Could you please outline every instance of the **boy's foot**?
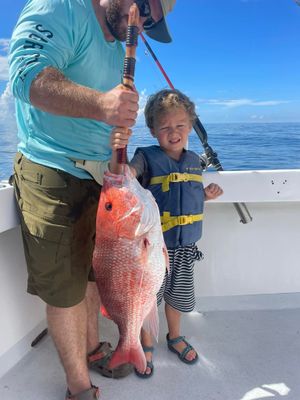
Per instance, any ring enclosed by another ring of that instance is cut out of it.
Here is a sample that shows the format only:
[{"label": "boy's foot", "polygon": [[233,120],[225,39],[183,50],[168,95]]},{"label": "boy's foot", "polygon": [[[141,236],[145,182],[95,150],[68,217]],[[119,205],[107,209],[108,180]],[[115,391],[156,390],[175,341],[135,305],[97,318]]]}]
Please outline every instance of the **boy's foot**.
[{"label": "boy's foot", "polygon": [[140,378],[146,379],[151,377],[153,374],[154,370],[154,366],[152,360],[152,354],[154,350],[154,347],[150,346],[143,346],[143,348],[145,355],[147,363],[147,366],[145,372],[141,372],[136,369],[135,370],[136,375]]},{"label": "boy's foot", "polygon": [[180,336],[175,338],[169,338],[169,334],[167,334],[166,339],[167,339],[167,343],[169,350],[175,353],[179,358],[182,362],[189,364],[194,364],[198,359],[198,355],[194,348],[186,341],[184,336]]}]

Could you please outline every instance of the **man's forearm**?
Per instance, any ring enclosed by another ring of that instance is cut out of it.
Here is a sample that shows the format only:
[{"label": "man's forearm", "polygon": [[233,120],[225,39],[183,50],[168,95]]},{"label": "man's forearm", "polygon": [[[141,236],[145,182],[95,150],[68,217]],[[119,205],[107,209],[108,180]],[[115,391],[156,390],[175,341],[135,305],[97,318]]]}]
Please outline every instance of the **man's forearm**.
[{"label": "man's forearm", "polygon": [[79,118],[86,118],[98,120],[103,120],[104,116],[101,110],[101,98],[103,95],[97,91],[77,84],[69,80],[59,71],[52,67],[48,67],[43,70],[31,84],[30,93],[30,102],[36,107],[42,110],[53,114]]}]

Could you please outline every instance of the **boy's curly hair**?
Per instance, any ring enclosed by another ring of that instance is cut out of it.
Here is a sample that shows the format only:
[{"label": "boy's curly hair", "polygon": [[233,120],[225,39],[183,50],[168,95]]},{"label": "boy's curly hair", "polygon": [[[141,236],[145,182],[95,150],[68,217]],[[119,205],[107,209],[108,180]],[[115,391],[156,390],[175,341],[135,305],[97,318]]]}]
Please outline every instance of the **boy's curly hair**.
[{"label": "boy's curly hair", "polygon": [[149,97],[144,111],[146,123],[150,130],[154,128],[154,123],[157,121],[168,112],[178,109],[183,109],[188,115],[192,124],[197,116],[195,110],[195,104],[185,95],[177,89],[163,89],[154,94]]}]

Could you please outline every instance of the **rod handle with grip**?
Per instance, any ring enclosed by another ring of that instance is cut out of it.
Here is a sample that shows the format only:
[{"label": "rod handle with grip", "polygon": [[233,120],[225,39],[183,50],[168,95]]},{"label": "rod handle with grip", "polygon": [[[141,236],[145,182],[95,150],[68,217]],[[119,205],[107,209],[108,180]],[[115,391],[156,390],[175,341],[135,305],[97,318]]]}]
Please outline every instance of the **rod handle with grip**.
[{"label": "rod handle with grip", "polygon": [[[129,10],[128,21],[128,26],[126,40],[126,52],[124,61],[123,76],[123,86],[128,90],[134,90],[134,79],[136,56],[136,49],[138,41],[138,34],[139,16],[140,18],[138,6],[134,3],[133,3]],[[118,164],[122,165],[126,164],[127,158],[127,147],[117,150],[117,158]]]}]

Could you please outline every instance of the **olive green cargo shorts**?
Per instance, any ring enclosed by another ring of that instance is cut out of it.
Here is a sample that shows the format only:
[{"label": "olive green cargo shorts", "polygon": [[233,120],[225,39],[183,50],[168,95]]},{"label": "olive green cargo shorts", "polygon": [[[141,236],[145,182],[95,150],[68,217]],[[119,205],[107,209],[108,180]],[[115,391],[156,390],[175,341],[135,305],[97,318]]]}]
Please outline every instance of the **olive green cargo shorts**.
[{"label": "olive green cargo shorts", "polygon": [[88,280],[93,281],[92,258],[95,240],[96,216],[101,187],[93,180],[82,180],[62,171],[47,167],[31,162],[20,153],[17,153],[14,166],[15,171],[13,180],[16,198],[20,213],[23,240],[28,272],[28,292],[37,295],[48,304],[57,307],[70,307],[82,301],[85,295]]}]

